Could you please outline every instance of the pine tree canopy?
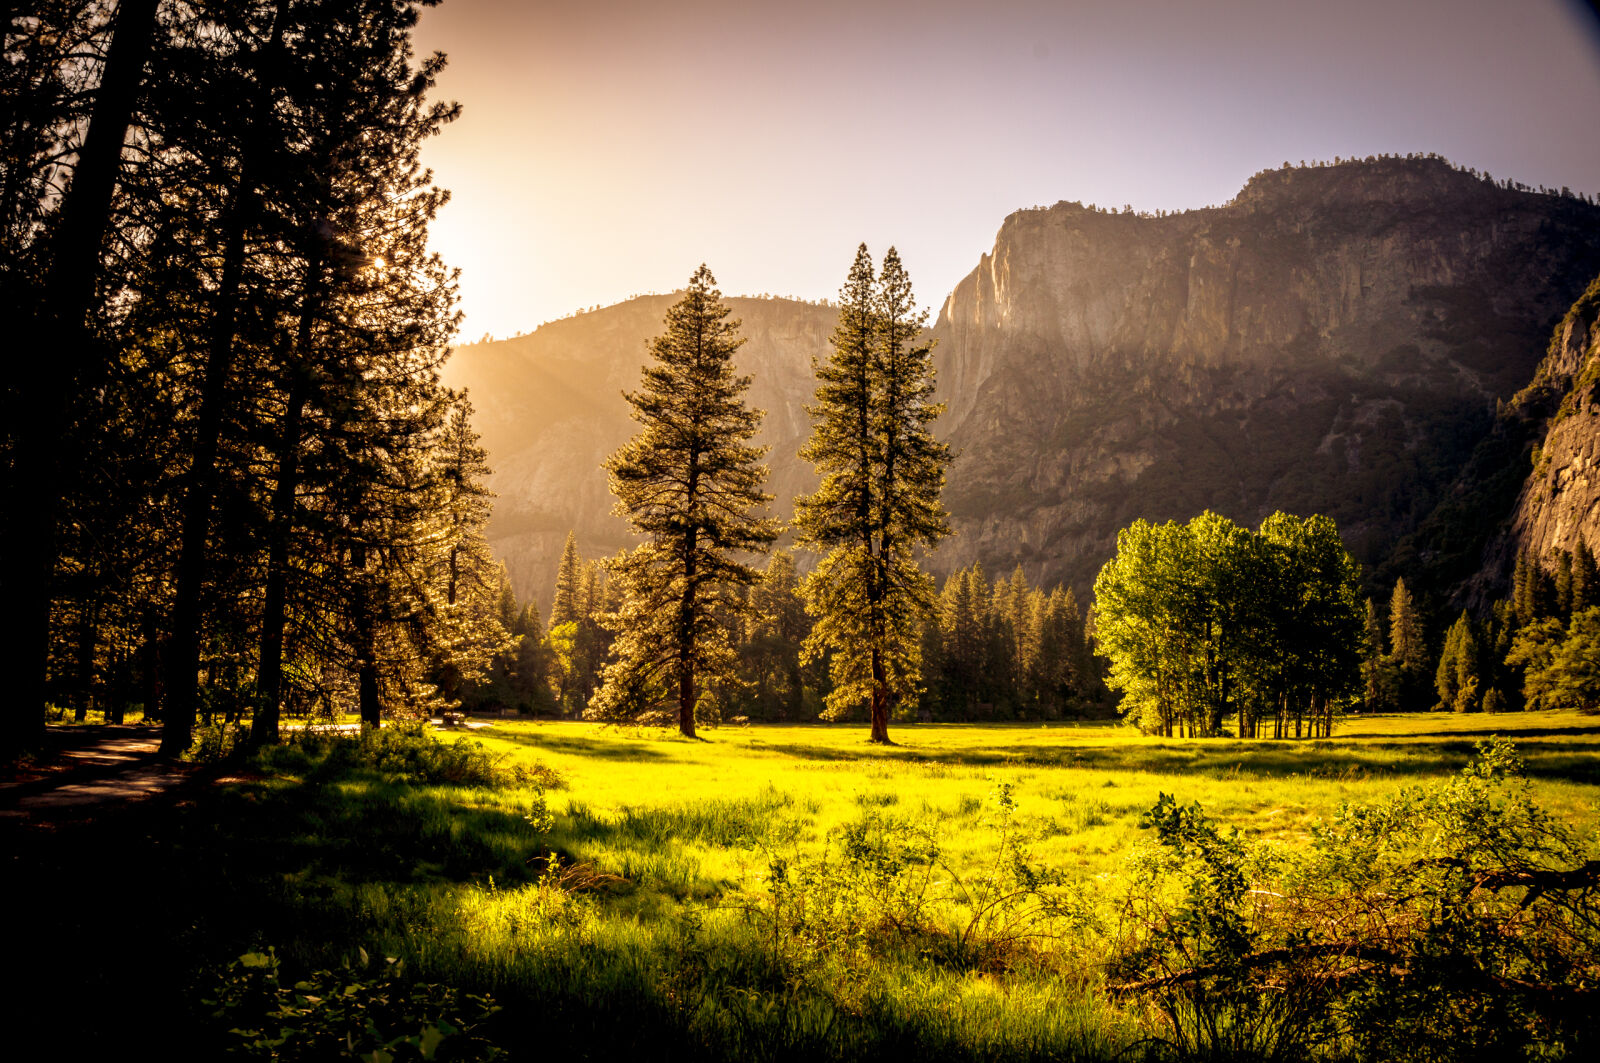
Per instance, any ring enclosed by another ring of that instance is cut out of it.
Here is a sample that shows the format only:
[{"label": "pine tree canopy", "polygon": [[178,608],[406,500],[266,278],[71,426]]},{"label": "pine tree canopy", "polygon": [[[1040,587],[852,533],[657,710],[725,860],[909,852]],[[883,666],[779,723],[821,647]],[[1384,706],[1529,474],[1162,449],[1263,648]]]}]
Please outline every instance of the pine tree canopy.
[{"label": "pine tree canopy", "polygon": [[632,715],[676,697],[681,731],[693,736],[697,677],[720,674],[733,665],[728,618],[745,610],[745,597],[737,592],[759,578],[747,558],[765,551],[780,530],[763,512],[771,498],[762,489],[768,470],[760,462],[766,449],[752,444],[763,414],[743,404],[750,377],[735,375],[732,358],[742,342],[710,272],[703,264],[694,274],[682,299],[667,311],[666,331],[649,344],[655,362],[644,368],[642,389],[626,396],[640,431],[605,463],[619,516],[625,517],[646,542],[609,563],[623,590],[616,655],[589,710],[596,716]]},{"label": "pine tree canopy", "polygon": [[820,483],[816,493],[797,499],[795,524],[800,542],[826,555],[806,582],[808,606],[816,620],[806,651],[814,659],[829,652],[834,689],[828,698],[829,715],[836,718],[866,701],[871,707],[873,741],[888,742],[887,723],[891,702],[916,697],[921,681],[921,626],[936,597],[931,579],[919,569],[914,550],[934,545],[951,533],[940,497],[951,452],[931,434],[931,424],[944,408],[935,402],[930,343],[918,343],[928,315],[916,308],[909,279],[894,248],[889,249],[877,279],[865,244],[860,246],[840,294],[840,311],[829,360],[817,368],[816,402],[809,407],[814,431],[800,455],[815,466]]}]

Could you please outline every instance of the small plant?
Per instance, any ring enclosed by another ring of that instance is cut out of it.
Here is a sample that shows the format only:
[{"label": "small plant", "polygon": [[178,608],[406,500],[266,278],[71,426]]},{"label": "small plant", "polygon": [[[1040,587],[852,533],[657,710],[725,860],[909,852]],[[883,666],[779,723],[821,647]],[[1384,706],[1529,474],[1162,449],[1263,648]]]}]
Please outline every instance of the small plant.
[{"label": "small plant", "polygon": [[247,729],[237,722],[222,720],[197,726],[190,748],[184,753],[183,760],[202,764],[215,763],[228,759],[241,749],[241,744],[247,736]]},{"label": "small plant", "polygon": [[374,962],[363,949],[334,969],[317,970],[290,984],[285,981],[274,949],[243,953],[218,975],[212,992],[202,1000],[219,1030],[227,1057],[312,1063],[332,1059],[354,1059],[382,1063],[404,1060],[476,1061],[496,1059],[502,1052],[482,1034],[483,1025],[498,1009],[489,997],[461,993],[451,986],[408,979],[403,961],[390,957]]}]

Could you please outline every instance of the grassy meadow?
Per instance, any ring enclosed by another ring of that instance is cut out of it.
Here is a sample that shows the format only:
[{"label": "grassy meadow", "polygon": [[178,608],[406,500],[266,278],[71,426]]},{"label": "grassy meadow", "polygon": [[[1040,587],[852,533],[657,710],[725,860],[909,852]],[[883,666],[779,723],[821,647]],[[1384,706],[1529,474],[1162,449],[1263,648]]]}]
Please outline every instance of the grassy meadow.
[{"label": "grassy meadow", "polygon": [[[1115,899],[1125,866],[1149,841],[1139,819],[1166,792],[1264,840],[1292,847],[1343,802],[1366,802],[1459,772],[1489,734],[1514,736],[1539,803],[1565,820],[1593,825],[1600,792],[1600,722],[1568,712],[1491,716],[1416,715],[1349,719],[1334,739],[1311,742],[1162,741],[1108,725],[911,725],[895,728],[896,747],[869,746],[862,725],[720,727],[696,742],[662,732],[509,720],[444,741],[479,744],[498,775],[491,786],[404,773],[395,763],[343,764],[310,745],[292,745],[227,770],[222,783],[165,815],[83,823],[78,847],[27,837],[21,865],[46,877],[57,900],[44,924],[58,961],[85,977],[72,956],[136,957],[139,979],[115,961],[88,979],[108,1002],[82,1036],[115,1038],[126,1011],[188,1013],[197,1051],[209,1048],[206,1009],[233,956],[270,949],[288,975],[335,966],[358,950],[405,960],[412,977],[493,997],[501,1009],[480,1027],[516,1059],[558,1050],[574,1058],[836,1058],[915,1053],[931,1059],[1136,1058],[1149,1051],[1150,1016],[1105,994],[1104,956],[1119,934]],[[1045,875],[1047,904],[1004,897],[1016,854]],[[118,905],[103,903],[113,879]]]}]

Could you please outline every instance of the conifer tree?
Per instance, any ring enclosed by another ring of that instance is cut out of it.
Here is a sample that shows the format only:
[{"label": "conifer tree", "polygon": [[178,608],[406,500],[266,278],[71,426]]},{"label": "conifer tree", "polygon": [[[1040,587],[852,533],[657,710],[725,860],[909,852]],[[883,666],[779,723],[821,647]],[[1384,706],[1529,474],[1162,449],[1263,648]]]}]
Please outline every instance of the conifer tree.
[{"label": "conifer tree", "polygon": [[606,462],[617,511],[647,540],[609,563],[623,591],[615,662],[605,668],[602,687],[589,706],[596,716],[628,715],[675,698],[680,732],[693,738],[698,684],[733,668],[729,619],[745,610],[743,591],[760,577],[742,558],[766,550],[778,534],[777,524],[760,514],[772,497],[761,491],[768,470],[759,463],[766,449],[752,445],[762,415],[743,404],[750,377],[735,375],[732,358],[742,342],[709,269],[698,267],[682,299],[667,311],[666,331],[650,344],[656,363],[644,368],[642,390],[626,395],[641,430]]},{"label": "conifer tree", "polygon": [[1571,612],[1575,615],[1600,604],[1600,575],[1597,571],[1595,558],[1584,539],[1580,535],[1573,551],[1571,597]]},{"label": "conifer tree", "polygon": [[1428,656],[1420,620],[1417,614],[1413,598],[1403,579],[1399,579],[1391,596],[1389,624],[1391,651],[1388,659],[1396,674],[1402,708],[1407,708],[1425,689]]},{"label": "conifer tree", "polygon": [[1364,646],[1362,670],[1364,691],[1363,700],[1368,712],[1377,712],[1386,704],[1384,659],[1385,653],[1385,641],[1377,608],[1370,597],[1366,600],[1364,626]]},{"label": "conifer tree", "polygon": [[549,622],[552,629],[564,624],[576,622],[583,615],[579,600],[583,592],[582,577],[582,563],[577,550],[574,531],[569,531],[558,567],[553,603]]},{"label": "conifer tree", "polygon": [[1557,564],[1554,579],[1554,600],[1557,617],[1565,621],[1573,611],[1573,595],[1574,567],[1572,553],[1560,549],[1557,553]]},{"label": "conifer tree", "polygon": [[919,692],[921,677],[921,624],[935,600],[933,581],[919,569],[914,552],[919,546],[932,546],[951,532],[940,499],[950,450],[932,435],[931,424],[943,409],[935,401],[930,344],[918,342],[927,314],[916,309],[910,282],[895,249],[890,248],[875,282],[870,254],[860,245],[840,297],[840,314],[828,363],[819,367],[813,433],[800,455],[814,464],[821,482],[817,493],[797,499],[795,524],[800,542],[826,554],[806,584],[810,611],[817,620],[807,646],[813,658],[830,649],[833,684],[827,711],[836,718],[865,701],[870,707],[872,741],[887,744],[891,703]]}]

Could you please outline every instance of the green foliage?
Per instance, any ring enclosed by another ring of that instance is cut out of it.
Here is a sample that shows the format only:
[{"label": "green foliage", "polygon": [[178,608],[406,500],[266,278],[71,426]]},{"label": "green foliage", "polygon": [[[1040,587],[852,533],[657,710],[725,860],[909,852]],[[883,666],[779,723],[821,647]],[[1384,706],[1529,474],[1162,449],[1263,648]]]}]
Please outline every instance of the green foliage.
[{"label": "green foliage", "polygon": [[350,1059],[373,1063],[397,1063],[404,1060],[477,1061],[500,1058],[501,1052],[481,1030],[498,1009],[489,997],[462,993],[448,985],[417,981],[407,975],[404,961],[389,957],[373,962],[364,950],[334,969],[319,969],[291,982],[284,977],[274,949],[243,953],[220,973],[203,1004],[219,1030],[225,1030],[232,1040],[223,1051],[225,1058],[317,1062],[333,1059]]},{"label": "green foliage", "polygon": [[1118,535],[1118,552],[1102,569],[1095,583],[1097,649],[1112,662],[1108,684],[1124,693],[1124,709],[1145,731],[1167,735],[1218,735],[1227,716],[1236,713],[1239,737],[1255,736],[1262,720],[1272,720],[1275,737],[1331,734],[1333,718],[1359,689],[1364,625],[1357,568],[1328,518],[1273,514],[1254,534],[1209,511],[1185,524],[1136,522]]},{"label": "green foliage", "polygon": [[932,682],[927,699],[938,718],[972,719],[989,718],[1058,719],[1067,714],[1097,714],[1098,675],[1086,637],[1084,621],[1072,591],[1058,587],[1048,591],[1030,586],[1020,566],[1007,578],[998,578],[989,585],[979,565],[952,573],[946,580],[936,609],[925,630],[923,657]]},{"label": "green foliage", "polygon": [[[1600,864],[1588,839],[1543,809],[1533,797],[1519,756],[1507,740],[1481,742],[1477,758],[1452,780],[1409,788],[1371,804],[1346,804],[1326,823],[1313,828],[1310,847],[1297,853],[1269,847],[1220,830],[1194,805],[1184,808],[1164,795],[1147,819],[1156,830],[1160,854],[1146,859],[1128,908],[1133,933],[1122,949],[1116,991],[1157,999],[1172,1043],[1185,1058],[1306,1058],[1318,1052],[1426,1060],[1562,1057],[1595,1034],[1595,1021],[1584,1000],[1600,970]],[[1175,908],[1159,890],[1174,881],[1180,893]]]},{"label": "green foliage", "polygon": [[1545,619],[1518,632],[1507,661],[1524,672],[1524,694],[1530,707],[1575,707],[1587,713],[1600,712],[1600,607],[1594,607],[1573,616],[1569,625],[1564,627],[1557,619]]},{"label": "green foliage", "polygon": [[293,733],[283,753],[269,754],[269,762],[288,766],[300,757],[324,772],[337,772],[355,768],[370,769],[391,778],[426,785],[480,786],[493,788],[561,785],[560,777],[548,769],[489,751],[482,743],[468,739],[442,741],[422,722],[365,730],[356,735],[310,729]]},{"label": "green foliage", "polygon": [[1482,653],[1474,624],[1464,611],[1448,632],[1435,675],[1435,686],[1439,699],[1438,708],[1444,711],[1474,712],[1483,707]]},{"label": "green foliage", "polygon": [[827,694],[828,716],[836,719],[865,703],[870,706],[872,740],[887,743],[891,703],[913,700],[922,686],[921,627],[934,599],[932,580],[919,569],[915,549],[933,546],[951,533],[940,498],[951,451],[932,435],[931,424],[943,410],[934,397],[931,344],[918,342],[927,314],[916,309],[909,279],[894,248],[889,248],[876,282],[866,244],[860,245],[840,297],[840,315],[828,363],[818,366],[812,435],[800,453],[815,466],[821,484],[815,493],[797,498],[794,524],[799,542],[825,554],[805,583],[807,607],[816,622],[805,645],[808,658],[828,657],[833,689]]}]

